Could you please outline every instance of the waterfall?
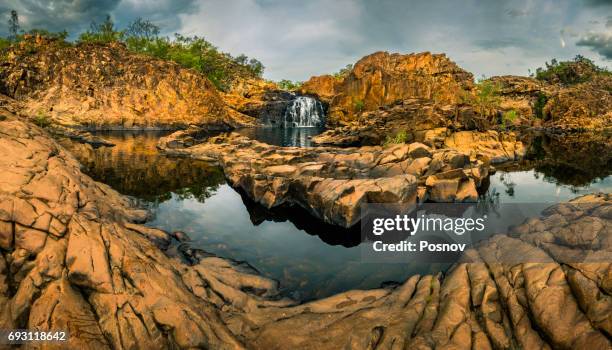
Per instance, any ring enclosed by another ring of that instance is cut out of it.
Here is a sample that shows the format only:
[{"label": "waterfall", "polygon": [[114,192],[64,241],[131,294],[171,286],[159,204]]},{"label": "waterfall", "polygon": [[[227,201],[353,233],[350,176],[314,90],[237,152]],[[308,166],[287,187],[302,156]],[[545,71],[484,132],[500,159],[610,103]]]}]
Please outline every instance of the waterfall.
[{"label": "waterfall", "polygon": [[324,112],[322,104],[315,98],[304,96],[299,96],[293,100],[291,104],[287,108],[284,115],[283,127],[319,127],[324,125]]}]

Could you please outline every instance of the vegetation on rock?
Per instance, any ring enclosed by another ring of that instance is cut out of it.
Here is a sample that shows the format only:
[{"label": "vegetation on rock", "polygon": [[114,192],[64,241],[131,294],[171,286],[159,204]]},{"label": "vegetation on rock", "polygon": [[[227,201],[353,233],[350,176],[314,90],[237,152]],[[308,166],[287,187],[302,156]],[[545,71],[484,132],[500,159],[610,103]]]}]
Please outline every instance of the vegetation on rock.
[{"label": "vegetation on rock", "polygon": [[612,75],[612,72],[605,68],[599,67],[591,60],[578,54],[573,60],[565,61],[557,61],[556,59],[552,59],[550,63],[546,62],[544,67],[537,68],[535,74],[536,79],[550,83],[559,83],[567,85],[582,83],[592,80],[595,76],[604,75]]},{"label": "vegetation on rock", "polygon": [[[236,80],[261,77],[265,68],[263,64],[256,59],[241,55],[235,57],[220,50],[202,37],[177,34],[172,38],[160,36],[160,28],[150,21],[140,18],[131,23],[124,29],[119,29],[108,15],[105,20],[101,23],[92,22],[89,30],[80,34],[76,43],[81,44],[91,43],[96,44],[107,44],[115,42],[123,42],[130,51],[158,58],[175,62],[186,68],[191,68],[205,75],[219,90],[228,91]],[[21,30],[17,19],[14,24],[9,23],[10,37],[0,39],[0,50],[5,49],[12,44],[22,42],[25,37],[38,35],[50,39],[57,39],[57,41],[67,45],[73,45],[65,40],[69,37],[67,32],[52,33],[43,29],[35,29],[28,31]],[[16,11],[15,18],[19,18]]]},{"label": "vegetation on rock", "polygon": [[298,89],[302,86],[304,82],[300,81],[293,81],[285,79],[283,79],[277,83],[278,87],[283,90],[294,90]]}]

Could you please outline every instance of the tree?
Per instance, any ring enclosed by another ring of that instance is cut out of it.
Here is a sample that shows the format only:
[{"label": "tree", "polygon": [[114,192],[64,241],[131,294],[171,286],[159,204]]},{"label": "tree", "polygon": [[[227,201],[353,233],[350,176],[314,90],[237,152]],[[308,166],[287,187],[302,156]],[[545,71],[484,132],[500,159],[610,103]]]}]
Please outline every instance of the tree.
[{"label": "tree", "polygon": [[81,34],[78,41],[85,42],[89,42],[106,43],[116,41],[120,41],[124,36],[124,32],[116,29],[110,15],[106,15],[105,20],[100,24],[98,24],[94,21],[91,22],[90,29],[86,32]]},{"label": "tree", "polygon": [[10,18],[8,22],[9,30],[9,39],[14,40],[16,40],[20,29],[18,14],[16,10],[11,10],[11,14]]},{"label": "tree", "polygon": [[129,24],[125,32],[128,37],[150,40],[157,38],[160,32],[160,28],[149,20],[145,20],[141,18],[137,18],[135,21]]}]

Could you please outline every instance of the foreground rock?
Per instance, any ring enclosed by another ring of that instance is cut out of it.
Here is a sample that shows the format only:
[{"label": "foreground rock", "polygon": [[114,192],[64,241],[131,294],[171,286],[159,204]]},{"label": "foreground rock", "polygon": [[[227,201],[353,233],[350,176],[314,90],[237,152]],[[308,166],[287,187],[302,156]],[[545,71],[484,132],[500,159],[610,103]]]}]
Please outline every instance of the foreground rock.
[{"label": "foreground rock", "polygon": [[183,68],[177,64],[131,53],[120,43],[106,45],[80,44],[73,46],[40,37],[26,39],[15,47],[11,47],[0,61],[0,92],[23,102],[22,112],[44,122],[72,127],[105,129],[122,128],[177,128],[193,124],[209,128],[226,130],[233,127],[256,124],[254,119],[227,107],[213,84],[204,76],[192,70]]},{"label": "foreground rock", "polygon": [[189,139],[188,133],[180,131],[160,140],[158,147],[170,154],[185,155],[204,160],[217,160],[222,166],[227,177],[232,185],[242,190],[255,201],[269,208],[285,205],[299,205],[325,222],[348,227],[352,226],[361,219],[361,205],[368,202],[409,204],[426,200],[450,202],[476,201],[478,195],[477,189],[488,174],[488,161],[484,161],[453,150],[433,150],[424,144],[416,143],[395,145],[391,147],[333,148],[305,148],[271,146],[234,133],[209,139],[208,142],[183,149],[179,148]]},{"label": "foreground rock", "polygon": [[465,254],[470,263],[457,264],[445,275],[412,276],[398,287],[348,292],[300,305],[277,297],[277,284],[258,275],[247,265],[192,251],[194,265],[188,266],[160,251],[172,237],[165,232],[131,223],[145,219],[145,213],[131,208],[128,201],[110,188],[80,173],[78,163],[41,130],[21,121],[3,109],[0,134],[0,174],[0,329],[68,330],[70,337],[64,347],[74,349],[165,349],[169,348],[258,349],[305,348],[320,349],[433,348],[478,349],[506,348],[543,349],[604,349],[610,347],[612,304],[611,254],[612,198],[608,195],[583,196],[580,207],[563,204],[549,208],[542,218],[535,218],[514,229],[510,236],[497,235]]}]

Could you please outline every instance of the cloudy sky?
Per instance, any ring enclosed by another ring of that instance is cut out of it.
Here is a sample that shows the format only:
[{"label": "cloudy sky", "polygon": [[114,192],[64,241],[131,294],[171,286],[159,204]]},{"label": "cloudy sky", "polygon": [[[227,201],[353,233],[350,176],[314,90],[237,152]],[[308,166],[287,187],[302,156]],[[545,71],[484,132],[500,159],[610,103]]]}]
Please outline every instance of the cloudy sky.
[{"label": "cloudy sky", "polygon": [[[120,27],[139,17],[147,18],[160,25],[164,34],[180,33],[203,36],[225,51],[235,55],[243,53],[259,59],[266,67],[265,77],[276,80],[282,79],[305,80],[311,76],[335,71],[367,54],[381,50],[405,53],[427,51],[445,53],[458,64],[476,75],[525,74],[552,58],[565,59],[581,54],[593,59],[599,64],[612,68],[612,0],[426,0],[422,1],[392,0],[100,0],[0,0],[0,14],[7,22],[9,10],[15,9],[19,12],[22,29],[45,28],[52,30],[67,30],[74,33],[87,29],[92,20],[99,20],[109,13]],[[0,26],[0,34],[6,34],[6,25]]]}]

